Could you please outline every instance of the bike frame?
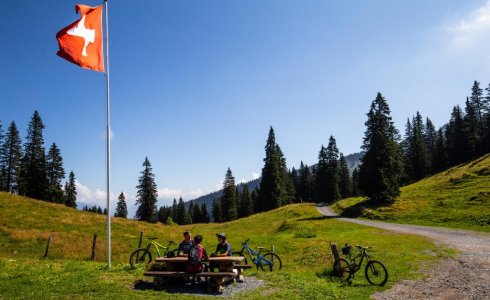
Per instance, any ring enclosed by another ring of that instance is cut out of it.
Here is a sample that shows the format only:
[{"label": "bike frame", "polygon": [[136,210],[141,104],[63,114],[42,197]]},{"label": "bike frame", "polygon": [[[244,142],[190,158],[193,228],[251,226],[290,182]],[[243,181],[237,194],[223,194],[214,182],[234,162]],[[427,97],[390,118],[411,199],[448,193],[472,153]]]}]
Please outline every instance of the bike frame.
[{"label": "bike frame", "polygon": [[[368,264],[370,260],[370,257],[367,252],[365,248],[361,247],[357,247],[359,250],[360,248],[360,253],[356,255],[356,256],[352,258],[349,252],[348,257],[350,261],[350,265],[352,269],[353,264],[356,267],[352,270],[354,274],[356,272],[361,269],[361,267],[365,257]],[[359,262],[355,261],[359,259]]]},{"label": "bike frame", "polygon": [[248,244],[249,243],[242,243],[243,247],[241,251],[239,252],[243,254],[244,250],[247,250],[248,253],[250,258],[254,264],[258,267],[258,266],[262,260],[263,261],[268,265],[270,266],[274,264],[266,258],[260,254],[261,250],[258,252],[252,249]]},{"label": "bike frame", "polygon": [[150,243],[147,245],[146,250],[148,252],[149,252],[152,245],[153,245],[156,250],[157,256],[160,257],[163,255],[161,254],[165,255],[165,252],[162,253],[160,252],[160,248],[161,248],[165,251],[165,249],[170,249],[170,245],[174,244],[173,243],[173,241],[169,242],[169,246],[164,246],[160,244],[152,239],[150,239]]}]

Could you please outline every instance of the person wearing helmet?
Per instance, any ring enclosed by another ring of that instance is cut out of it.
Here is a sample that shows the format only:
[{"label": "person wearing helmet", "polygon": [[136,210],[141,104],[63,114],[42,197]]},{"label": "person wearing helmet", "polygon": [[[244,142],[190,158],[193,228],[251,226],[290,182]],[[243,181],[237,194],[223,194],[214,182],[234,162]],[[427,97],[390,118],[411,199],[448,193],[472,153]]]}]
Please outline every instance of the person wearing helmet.
[{"label": "person wearing helmet", "polygon": [[218,237],[218,244],[214,253],[214,256],[231,256],[231,247],[230,243],[227,242],[225,233],[219,233],[215,235]]},{"label": "person wearing helmet", "polygon": [[[216,235],[218,239],[218,243],[215,251],[211,255],[212,257],[223,256],[231,256],[231,244],[226,241],[226,237],[225,233],[218,233]],[[221,267],[215,262],[211,262],[209,266],[209,270],[214,273],[214,269],[217,268],[219,269]]]}]

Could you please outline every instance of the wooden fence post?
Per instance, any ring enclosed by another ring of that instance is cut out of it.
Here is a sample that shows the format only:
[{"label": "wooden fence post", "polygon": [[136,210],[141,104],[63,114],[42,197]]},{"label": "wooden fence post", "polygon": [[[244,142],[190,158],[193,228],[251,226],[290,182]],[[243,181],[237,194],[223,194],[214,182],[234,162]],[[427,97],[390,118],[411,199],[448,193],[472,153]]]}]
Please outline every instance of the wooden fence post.
[{"label": "wooden fence post", "polygon": [[94,234],[93,239],[92,247],[91,260],[94,261],[95,261],[96,253],[96,244],[97,234]]},{"label": "wooden fence post", "polygon": [[341,258],[340,257],[337,247],[335,243],[330,242],[330,245],[332,253],[334,258],[333,273],[335,276],[339,276],[340,275],[338,271],[335,267],[335,261],[336,261]]},{"label": "wooden fence post", "polygon": [[51,242],[51,235],[49,235],[48,239],[47,244],[43,258],[44,257],[45,259],[48,255],[49,249]]}]

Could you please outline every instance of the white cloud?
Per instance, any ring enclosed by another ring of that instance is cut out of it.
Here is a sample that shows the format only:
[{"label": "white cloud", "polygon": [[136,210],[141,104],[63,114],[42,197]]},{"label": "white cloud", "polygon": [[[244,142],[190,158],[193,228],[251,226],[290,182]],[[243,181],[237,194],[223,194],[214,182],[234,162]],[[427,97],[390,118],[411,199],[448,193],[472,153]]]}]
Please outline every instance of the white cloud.
[{"label": "white cloud", "polygon": [[459,47],[466,47],[475,46],[475,42],[478,44],[484,42],[486,45],[488,35],[490,32],[490,1],[488,1],[483,6],[473,11],[467,16],[457,21],[455,25],[451,25],[446,28],[448,33],[452,35],[452,41],[454,46]]},{"label": "white cloud", "polygon": [[186,201],[194,199],[201,196],[205,194],[205,192],[200,188],[191,188],[185,191],[180,189],[162,188],[163,189],[158,189],[158,198],[169,199],[177,199],[181,197]]},{"label": "white cloud", "polygon": [[[78,180],[75,180],[77,195],[77,201],[85,203],[91,205],[98,205],[96,206],[106,207],[106,200],[107,202],[106,195],[107,195],[106,191],[100,190],[98,187],[94,192],[90,187],[86,186]],[[117,200],[117,196],[113,193],[111,193],[110,197],[111,207]]]},{"label": "white cloud", "polygon": [[182,196],[182,190],[178,189],[162,188],[163,189],[158,189],[158,197],[161,198],[178,198]]}]

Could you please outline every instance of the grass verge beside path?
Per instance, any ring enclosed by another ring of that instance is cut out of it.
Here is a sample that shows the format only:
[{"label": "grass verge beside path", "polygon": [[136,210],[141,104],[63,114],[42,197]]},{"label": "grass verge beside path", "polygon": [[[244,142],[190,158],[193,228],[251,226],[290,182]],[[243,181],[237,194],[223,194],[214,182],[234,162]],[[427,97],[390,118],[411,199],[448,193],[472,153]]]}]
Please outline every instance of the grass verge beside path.
[{"label": "grass verge beside path", "polygon": [[[203,234],[205,248],[211,251],[216,247],[216,232],[226,232],[233,249],[239,250],[241,242],[249,238],[251,247],[263,246],[269,248],[273,245],[283,261],[283,271],[268,273],[252,269],[245,272],[245,276],[254,276],[266,282],[260,289],[226,298],[237,299],[367,299],[372,293],[389,288],[395,281],[423,276],[417,272],[421,265],[452,254],[444,248],[436,247],[424,238],[402,235],[374,228],[347,223],[321,216],[313,204],[295,204],[224,224],[195,224],[187,226],[168,226],[114,219],[113,244],[113,267],[108,272],[103,261],[105,253],[101,250],[99,262],[87,261],[91,251],[82,243],[77,243],[71,237],[88,237],[89,242],[94,231],[103,236],[105,224],[104,217],[42,202],[18,197],[9,198],[9,202],[3,201],[0,192],[0,243],[2,247],[0,254],[0,299],[43,299],[47,298],[66,299],[173,299],[177,296],[181,299],[196,299],[200,297],[184,294],[172,294],[161,291],[132,289],[137,280],[152,280],[142,276],[143,270],[130,270],[127,261],[131,252],[137,245],[137,232],[144,230],[146,236],[156,235],[163,244],[168,239],[178,240],[184,230],[191,230],[193,234]],[[329,244],[330,240],[341,246],[345,243],[372,247],[370,253],[372,258],[383,262],[388,267],[389,281],[385,287],[370,286],[364,277],[363,270],[358,272],[351,286],[346,286],[330,274],[332,263]],[[47,232],[55,236],[54,250],[47,259],[42,259]],[[61,221],[69,226],[60,226],[57,217],[60,213]],[[23,209],[16,212],[14,206]],[[16,214],[5,215],[5,211]]]},{"label": "grass verge beside path", "polygon": [[332,205],[332,209],[340,215],[350,217],[359,217],[390,222],[467,229],[486,232],[490,232],[490,155],[486,155],[472,162],[457,166],[415,183],[401,188],[401,194],[393,204],[380,206],[374,205],[365,199],[360,197],[344,199]]}]

